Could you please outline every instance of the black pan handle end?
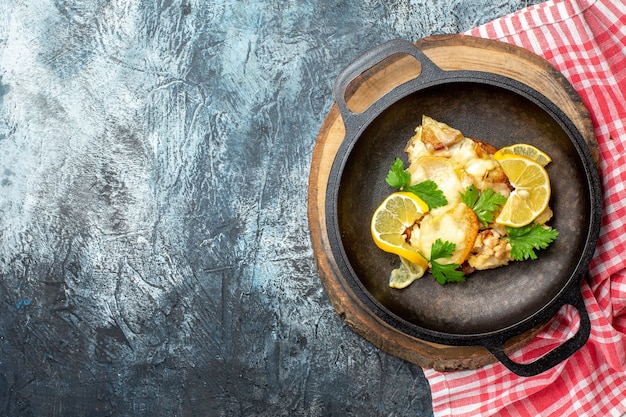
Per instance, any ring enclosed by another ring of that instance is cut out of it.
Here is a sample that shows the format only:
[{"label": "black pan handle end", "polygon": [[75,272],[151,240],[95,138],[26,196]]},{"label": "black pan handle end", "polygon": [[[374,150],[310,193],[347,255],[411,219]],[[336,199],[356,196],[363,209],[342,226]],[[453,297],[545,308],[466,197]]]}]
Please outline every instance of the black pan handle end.
[{"label": "black pan handle end", "polygon": [[511,371],[520,376],[527,377],[540,374],[554,367],[568,358],[585,345],[589,337],[591,329],[590,319],[585,306],[580,289],[576,288],[572,293],[571,300],[565,303],[571,305],[577,309],[579,316],[580,324],[577,333],[572,337],[554,349],[535,361],[530,363],[524,364],[513,361],[504,351],[504,343],[497,346],[484,346],[505,366]]},{"label": "black pan handle end", "polygon": [[[444,71],[434,63],[412,42],[401,39],[395,39],[374,47],[348,66],[338,75],[333,88],[334,96],[347,129],[361,121],[369,120],[374,107],[378,109],[384,109],[407,93],[403,90],[411,91],[406,88],[408,84],[420,83],[427,84],[441,76]],[[420,74],[414,79],[396,87],[378,100],[362,113],[353,113],[348,107],[346,100],[346,91],[351,82],[369,69],[396,54],[404,54],[413,56],[418,62],[421,67]]]}]

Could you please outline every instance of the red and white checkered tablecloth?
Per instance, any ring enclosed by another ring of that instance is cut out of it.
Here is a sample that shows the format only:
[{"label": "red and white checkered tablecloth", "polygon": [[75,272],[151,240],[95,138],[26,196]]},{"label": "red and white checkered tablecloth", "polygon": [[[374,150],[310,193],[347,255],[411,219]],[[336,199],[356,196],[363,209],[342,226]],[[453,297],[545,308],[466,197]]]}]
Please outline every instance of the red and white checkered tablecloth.
[{"label": "red and white checkered tablecloth", "polygon": [[[525,378],[517,376],[498,363],[473,371],[443,373],[428,369],[423,370],[430,383],[435,416],[577,416],[620,416],[626,412],[626,14],[626,3],[622,0],[552,0],[520,11],[471,30],[467,34],[506,42],[523,47],[545,58],[564,74],[581,96],[590,112],[600,151],[604,209],[599,243],[590,268],[589,279],[582,284],[583,295],[592,325],[590,338],[584,347],[563,363],[537,376]],[[529,361],[537,358],[576,332],[577,314],[572,307],[564,307],[546,330],[513,357],[519,361]]]}]

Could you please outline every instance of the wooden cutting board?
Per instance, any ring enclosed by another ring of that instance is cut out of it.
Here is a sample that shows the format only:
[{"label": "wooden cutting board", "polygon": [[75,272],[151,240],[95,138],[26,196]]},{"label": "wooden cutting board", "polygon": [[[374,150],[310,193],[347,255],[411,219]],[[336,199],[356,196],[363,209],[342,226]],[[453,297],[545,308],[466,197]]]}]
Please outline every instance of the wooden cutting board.
[{"label": "wooden cutting board", "polygon": [[[423,367],[444,371],[449,370],[475,369],[496,361],[495,357],[482,346],[459,347],[435,344],[415,338],[399,331],[385,323],[367,309],[352,292],[339,271],[328,241],[325,216],[326,190],[332,164],[338,149],[345,136],[345,130],[338,106],[334,103],[323,123],[318,135],[312,158],[308,194],[308,213],[311,238],[320,278],[335,309],[349,327],[382,350]],[[559,107],[571,120],[578,129],[589,146],[594,159],[598,162],[598,149],[588,111],[579,96],[564,76],[542,58],[522,48],[495,41],[460,35],[446,35],[426,38],[415,43],[442,70],[474,70],[493,73],[509,77],[526,84],[544,95]],[[420,68],[411,56],[386,60],[355,79],[347,90],[349,108],[354,112],[362,111],[392,88],[420,75]],[[510,353],[529,343],[544,325],[529,330],[508,342],[506,350]]]}]

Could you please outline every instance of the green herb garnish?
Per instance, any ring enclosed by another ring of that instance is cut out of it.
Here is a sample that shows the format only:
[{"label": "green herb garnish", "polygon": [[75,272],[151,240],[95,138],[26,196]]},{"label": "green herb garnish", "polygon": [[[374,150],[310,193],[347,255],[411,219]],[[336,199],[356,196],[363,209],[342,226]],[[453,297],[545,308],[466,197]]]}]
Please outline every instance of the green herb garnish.
[{"label": "green herb garnish", "polygon": [[392,187],[397,188],[403,191],[411,192],[416,195],[426,203],[431,210],[435,208],[444,206],[448,204],[446,197],[434,181],[428,180],[422,182],[414,185],[410,185],[411,175],[405,170],[403,161],[397,157],[390,168],[385,181]]},{"label": "green herb garnish", "polygon": [[487,189],[479,193],[478,189],[473,185],[467,187],[465,193],[460,193],[462,202],[474,210],[479,221],[485,226],[494,221],[494,213],[506,202],[507,198],[501,194],[490,189]]},{"label": "green herb garnish", "polygon": [[391,166],[387,175],[386,181],[391,187],[395,188],[402,189],[410,184],[411,174],[405,170],[403,161],[399,158],[396,158],[394,162]]},{"label": "green herb garnish", "polygon": [[511,257],[516,260],[520,261],[529,259],[533,260],[538,259],[534,250],[545,249],[552,242],[556,239],[559,234],[557,230],[550,227],[539,224],[535,225],[531,224],[520,228],[506,227],[508,235],[504,239],[508,240],[511,245]]},{"label": "green herb garnish", "polygon": [[461,265],[454,263],[444,264],[437,261],[439,259],[450,258],[456,248],[456,244],[438,239],[433,244],[431,248],[431,256],[429,261],[431,265],[431,270],[432,274],[439,284],[445,284],[449,282],[465,282],[465,276],[464,272],[457,269]]}]

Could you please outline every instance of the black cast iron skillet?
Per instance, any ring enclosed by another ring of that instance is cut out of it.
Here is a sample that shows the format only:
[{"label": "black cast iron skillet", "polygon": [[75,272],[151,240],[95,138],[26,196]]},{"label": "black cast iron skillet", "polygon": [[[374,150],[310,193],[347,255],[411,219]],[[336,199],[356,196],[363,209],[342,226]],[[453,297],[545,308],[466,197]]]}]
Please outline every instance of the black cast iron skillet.
[{"label": "black cast iron skillet", "polygon": [[[586,343],[590,332],[590,322],[581,294],[580,284],[586,273],[598,240],[601,212],[601,190],[596,166],[580,133],[562,111],[544,96],[525,84],[496,74],[474,71],[443,71],[410,41],[394,40],[373,49],[343,71],[336,80],[334,94],[346,128],[346,134],[332,165],[326,198],[326,215],[329,240],[342,274],[361,301],[382,320],[402,332],[422,340],[451,346],[483,346],[514,373],[524,376],[539,374],[565,360]],[[369,226],[373,211],[392,190],[385,182],[387,171],[396,156],[406,160],[404,148],[424,114],[460,130],[466,135],[485,141],[498,148],[515,143],[533,144],[548,153],[554,161],[546,167],[550,175],[552,188],[551,207],[555,214],[550,224],[561,233],[548,249],[540,251],[538,260],[512,263],[505,267],[472,273],[465,283],[440,285],[428,274],[404,290],[388,288],[389,273],[400,264],[397,256],[383,252],[375,246],[370,235]],[[397,87],[380,98],[362,113],[351,112],[346,102],[346,91],[351,82],[370,68],[397,54],[410,54],[421,68],[419,76]],[[580,320],[575,335],[546,355],[531,363],[516,363],[504,351],[505,342],[552,318],[565,305],[576,307]]]}]

